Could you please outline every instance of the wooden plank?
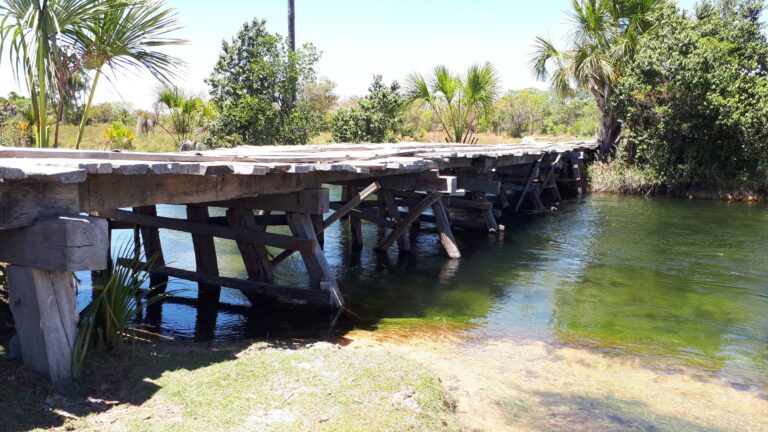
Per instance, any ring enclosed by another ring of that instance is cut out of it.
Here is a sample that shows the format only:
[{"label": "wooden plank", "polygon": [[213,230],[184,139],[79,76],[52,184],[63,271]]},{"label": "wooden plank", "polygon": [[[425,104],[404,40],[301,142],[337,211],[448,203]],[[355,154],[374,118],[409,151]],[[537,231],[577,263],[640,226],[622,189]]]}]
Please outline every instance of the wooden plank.
[{"label": "wooden plank", "polygon": [[29,181],[14,182],[0,182],[0,229],[6,229],[17,228],[31,225],[38,219],[66,214],[77,214],[80,210],[80,206],[77,185],[71,185],[44,183],[40,183]]},{"label": "wooden plank", "polygon": [[[326,290],[331,293],[331,304],[339,309],[343,307],[344,302],[338,287],[335,277],[328,264],[321,250],[318,246],[313,252],[300,252],[307,268],[310,278],[311,287],[315,289]],[[288,219],[289,225],[294,235],[298,237],[307,238],[312,240],[317,244],[315,233],[309,214],[303,213],[288,213]]]},{"label": "wooden plank", "polygon": [[[192,234],[193,247],[195,256],[196,270],[198,272],[215,276],[219,276],[219,271],[214,238],[210,236],[196,234]],[[209,223],[209,211],[207,206],[196,204],[191,204],[187,206],[187,217],[189,221],[194,222]],[[204,283],[199,283],[199,297],[201,301],[218,301],[220,296],[220,287],[215,285]]]},{"label": "wooden plank", "polygon": [[28,227],[2,231],[0,235],[0,262],[6,262],[24,266],[57,271],[103,270],[107,268],[107,260],[109,243],[107,220],[86,216],[62,216],[43,219]]},{"label": "wooden plank", "polygon": [[482,192],[488,194],[497,194],[499,191],[501,183],[499,181],[488,179],[486,174],[482,174],[482,177],[480,176],[460,172],[457,177],[457,187],[462,190],[474,192]]},{"label": "wooden plank", "polygon": [[376,246],[374,250],[381,251],[387,251],[395,241],[404,234],[411,225],[418,219],[420,215],[436,202],[441,199],[442,195],[438,192],[429,193],[418,205],[409,209],[408,215],[404,217],[391,233]]},{"label": "wooden plank", "polygon": [[[395,222],[389,220],[385,217],[381,217],[368,211],[358,209],[354,209],[349,211],[350,217],[354,217],[368,222],[373,223],[379,226],[387,228],[392,228],[396,226]],[[336,206],[340,208],[340,205]],[[332,208],[334,207],[332,204]]]},{"label": "wooden plank", "polygon": [[99,212],[104,216],[116,220],[146,227],[162,228],[202,235],[224,238],[232,240],[256,243],[286,249],[294,249],[302,252],[313,253],[317,243],[312,238],[302,238],[264,232],[257,232],[241,228],[227,227],[211,224],[190,222],[185,220],[141,214],[120,210],[110,210]]},{"label": "wooden plank", "polygon": [[[237,244],[242,256],[248,275],[248,279],[253,281],[274,282],[273,266],[269,261],[267,249],[263,244],[239,241]],[[231,227],[237,227],[257,232],[265,232],[264,226],[259,225],[256,221],[252,210],[242,209],[228,209],[226,217]]]},{"label": "wooden plank", "polygon": [[62,272],[12,265],[7,268],[11,311],[14,317],[16,330],[19,337],[24,363],[34,370],[47,375],[60,392],[69,393],[72,389],[72,356],[77,334],[78,315],[75,301],[76,293],[74,278],[72,272]]},{"label": "wooden plank", "polygon": [[433,211],[441,242],[444,248],[451,259],[461,259],[461,254],[453,236],[450,223],[447,212],[442,201],[438,199],[432,206]]},{"label": "wooden plank", "polygon": [[[257,225],[266,226],[286,226],[288,225],[286,216],[283,214],[260,214],[258,215],[254,215],[253,217]],[[224,217],[210,217],[208,222],[219,225],[230,226],[230,224],[225,215]]]},{"label": "wooden plank", "polygon": [[364,189],[358,193],[353,193],[350,200],[337,209],[334,214],[325,219],[320,226],[316,227],[316,232],[321,232],[328,228],[331,225],[345,216],[369,196],[378,191],[381,188],[377,182],[373,182]]},{"label": "wooden plank", "polygon": [[[278,285],[270,283],[238,279],[234,278],[210,275],[166,266],[156,267],[152,268],[152,272],[160,273],[171,277],[188,280],[240,290],[246,293],[262,295],[284,299],[305,301],[309,303],[321,305],[328,305],[331,301],[331,294],[329,291],[304,289]],[[134,261],[122,259],[120,260],[123,265],[131,265]]]}]

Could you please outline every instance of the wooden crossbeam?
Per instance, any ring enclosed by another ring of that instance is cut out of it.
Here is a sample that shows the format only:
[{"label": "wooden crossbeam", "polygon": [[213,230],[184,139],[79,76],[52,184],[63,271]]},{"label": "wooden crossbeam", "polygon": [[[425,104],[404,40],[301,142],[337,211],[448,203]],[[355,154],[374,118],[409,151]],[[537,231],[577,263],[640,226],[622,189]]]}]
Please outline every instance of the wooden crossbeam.
[{"label": "wooden crossbeam", "polygon": [[[331,295],[328,291],[305,289],[278,285],[269,283],[226,277],[210,275],[166,266],[155,266],[149,270],[156,273],[176,278],[214,285],[241,290],[246,293],[250,293],[294,300],[300,300],[315,304],[324,305],[330,304],[330,299]],[[122,265],[134,265],[135,261],[128,259],[120,259],[118,262]]]},{"label": "wooden crossbeam", "polygon": [[119,221],[147,227],[161,228],[190,233],[261,244],[286,249],[293,249],[303,252],[311,253],[315,251],[316,243],[313,239],[302,237],[295,237],[265,232],[257,232],[241,228],[227,227],[212,224],[191,222],[179,219],[147,215],[120,210],[100,211],[102,216]]},{"label": "wooden crossbeam", "polygon": [[522,190],[518,201],[515,206],[514,210],[515,212],[519,211],[533,184],[534,180],[538,177],[539,173],[539,169],[541,164],[541,158],[532,165],[531,170],[525,185]]},{"label": "wooden crossbeam", "polygon": [[345,216],[356,207],[362,203],[366,198],[379,190],[380,186],[378,182],[374,182],[358,193],[353,195],[349,201],[337,209],[334,214],[325,219],[320,226],[315,227],[317,232],[321,232],[340,219]]},{"label": "wooden crossbeam", "polygon": [[215,207],[246,209],[252,210],[254,209],[274,211],[293,212],[300,212],[310,214],[325,214],[329,209],[329,190],[326,188],[315,188],[303,190],[298,192],[273,195],[267,195],[207,203],[207,205]]},{"label": "wooden crossbeam", "polygon": [[378,251],[385,251],[389,249],[393,243],[403,236],[411,225],[417,220],[422,213],[441,199],[442,194],[438,192],[433,192],[429,194],[420,202],[415,206],[410,208],[408,213],[396,226],[385,239],[382,240],[374,249]]}]

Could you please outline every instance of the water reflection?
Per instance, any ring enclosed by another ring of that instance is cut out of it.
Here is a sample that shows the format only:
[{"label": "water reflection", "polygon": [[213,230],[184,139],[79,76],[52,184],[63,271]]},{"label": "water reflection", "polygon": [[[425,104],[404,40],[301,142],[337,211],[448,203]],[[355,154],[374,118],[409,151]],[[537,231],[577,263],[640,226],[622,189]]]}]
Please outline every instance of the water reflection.
[{"label": "water reflection", "polygon": [[[362,225],[366,248],[355,252],[351,247],[347,222],[333,225],[325,234],[325,252],[351,311],[338,318],[324,311],[312,311],[262,300],[252,306],[239,291],[222,289],[220,310],[196,306],[197,284],[173,279],[168,286],[183,299],[163,304],[160,331],[173,337],[195,339],[278,336],[326,337],[330,335],[356,327],[377,328],[449,324],[467,326],[476,337],[504,338],[521,335],[552,341],[639,353],[694,364],[752,382],[768,380],[768,250],[763,242],[768,232],[768,207],[761,206],[597,196],[563,206],[559,213],[540,217],[519,217],[502,221],[508,229],[502,239],[475,232],[455,232],[464,257],[461,261],[448,260],[435,235],[426,230],[412,232],[413,253],[399,256],[395,248],[385,255],[372,251],[372,246],[384,236],[383,230],[369,224]],[[178,268],[195,269],[190,235],[161,231],[167,262]],[[217,239],[218,265],[223,276],[243,277],[247,276],[235,242]],[[278,284],[302,286],[308,283],[301,258],[297,253],[280,265],[275,277]],[[162,207],[160,214],[182,216],[184,208]],[[81,307],[91,300],[86,288],[79,295]],[[129,231],[115,235],[116,243],[132,235]],[[89,286],[89,275],[83,273],[84,287]]]}]

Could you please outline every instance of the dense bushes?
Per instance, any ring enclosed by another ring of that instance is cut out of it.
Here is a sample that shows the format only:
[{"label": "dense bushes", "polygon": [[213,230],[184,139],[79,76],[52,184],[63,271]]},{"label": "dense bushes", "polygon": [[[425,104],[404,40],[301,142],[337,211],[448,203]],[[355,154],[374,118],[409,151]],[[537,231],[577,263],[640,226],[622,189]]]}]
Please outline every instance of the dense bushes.
[{"label": "dense bushes", "polygon": [[768,167],[768,45],[761,23],[762,3],[754,0],[720,0],[702,2],[689,17],[671,2],[659,9],[654,19],[658,28],[643,40],[634,60],[626,70],[613,101],[624,127],[623,162],[651,171],[659,181],[671,186],[701,185],[719,185],[731,182],[764,182]]},{"label": "dense bushes", "polygon": [[335,142],[393,142],[397,140],[397,135],[401,128],[402,120],[401,114],[405,99],[399,93],[399,84],[395,81],[391,85],[386,86],[381,75],[376,75],[369,89],[368,95],[359,101],[356,106],[340,109],[332,116],[331,123],[332,137]]},{"label": "dense bushes", "polygon": [[517,137],[540,134],[547,135],[565,135],[587,137],[595,135],[595,131],[599,121],[596,106],[588,95],[581,93],[565,98],[558,96],[555,92],[532,89],[511,90],[496,102],[493,115],[486,123],[489,129],[496,133]]}]

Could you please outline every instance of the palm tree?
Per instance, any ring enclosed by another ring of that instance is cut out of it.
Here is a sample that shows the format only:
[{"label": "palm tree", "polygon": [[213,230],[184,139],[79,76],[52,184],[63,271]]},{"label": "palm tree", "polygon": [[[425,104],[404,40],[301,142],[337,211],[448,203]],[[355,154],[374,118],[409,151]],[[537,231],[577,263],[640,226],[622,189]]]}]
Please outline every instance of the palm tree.
[{"label": "palm tree", "polygon": [[156,51],[156,47],[185,44],[184,40],[167,37],[167,34],[180,28],[178,24],[176,10],[164,8],[164,0],[133,0],[119,3],[97,15],[79,31],[77,41],[82,52],[84,66],[95,72],[77,136],[76,149],[80,145],[90,109],[99,80],[107,65],[113,72],[134,67],[143,67],[162,82],[167,83],[176,76],[176,67],[182,64],[181,60],[167,54]]},{"label": "palm tree", "polygon": [[624,69],[633,57],[640,37],[653,29],[652,12],[665,0],[572,0],[572,9],[569,14],[569,19],[573,27],[572,42],[568,49],[559,51],[549,39],[539,36],[535,40],[531,63],[534,74],[542,81],[549,80],[553,88],[563,96],[572,93],[573,87],[584,89],[594,96],[601,119],[600,153],[604,159],[612,152],[620,136],[621,126],[609,105],[616,85],[621,77]]},{"label": "palm tree", "polygon": [[159,121],[157,124],[170,135],[176,138],[179,143],[189,139],[192,135],[194,131],[201,123],[204,118],[212,116],[211,105],[206,103],[202,98],[191,95],[176,87],[162,87],[157,90],[157,105],[161,107],[168,112],[168,117],[170,121],[170,129],[166,128]]},{"label": "palm tree", "polygon": [[446,66],[438,66],[434,69],[432,77],[428,81],[424,76],[415,73],[410,75],[407,81],[406,97],[409,103],[423,106],[432,111],[446,134],[446,142],[472,143],[477,142],[473,135],[480,119],[491,111],[498,94],[500,85],[496,70],[489,62],[483,65],[475,64],[469,68],[464,76],[453,74]]},{"label": "palm tree", "polygon": [[22,75],[32,100],[36,129],[36,146],[48,148],[49,142],[47,103],[50,89],[56,89],[55,66],[61,47],[72,44],[79,27],[111,4],[112,0],[1,0],[0,9],[0,57],[4,56],[7,46],[9,60],[13,66],[14,75],[18,82]]}]

